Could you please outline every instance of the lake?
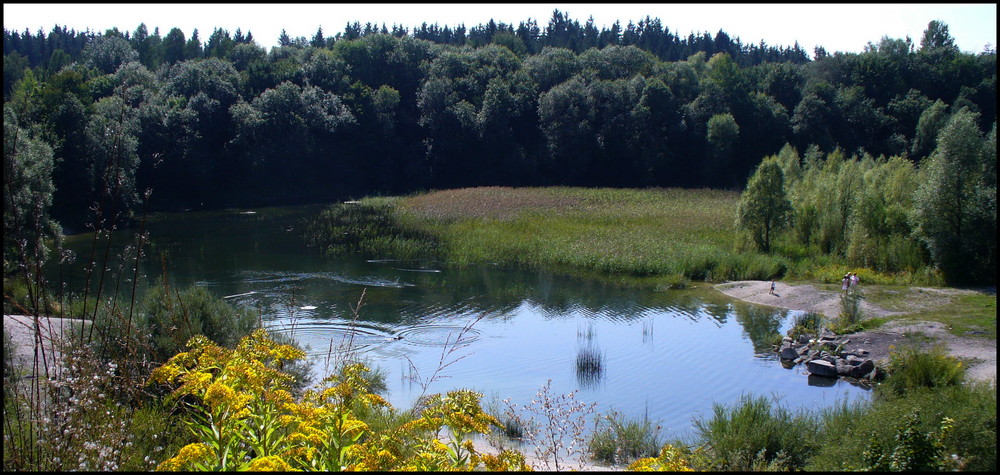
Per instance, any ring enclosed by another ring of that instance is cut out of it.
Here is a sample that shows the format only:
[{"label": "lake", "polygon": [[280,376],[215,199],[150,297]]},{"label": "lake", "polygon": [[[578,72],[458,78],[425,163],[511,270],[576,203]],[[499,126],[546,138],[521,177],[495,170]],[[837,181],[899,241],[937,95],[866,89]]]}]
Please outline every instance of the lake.
[{"label": "lake", "polygon": [[[317,376],[325,376],[325,367],[338,348],[348,345],[369,364],[383,370],[388,388],[387,400],[397,408],[409,408],[420,395],[467,387],[484,393],[484,404],[507,398],[519,405],[526,405],[550,379],[553,395],[577,391],[577,400],[596,403],[598,414],[613,409],[633,417],[647,416],[661,424],[664,438],[689,438],[695,435],[693,417],[711,417],[713,403],[735,404],[744,393],[778,398],[787,408],[814,410],[870,397],[869,390],[843,381],[809,377],[801,366],[786,370],[768,350],[766,335],[786,332],[797,313],[737,302],[711,289],[659,291],[632,289],[538,271],[504,270],[488,263],[455,270],[432,262],[408,262],[386,259],[330,258],[307,246],[301,236],[306,220],[323,208],[316,206],[156,214],[146,222],[149,240],[140,269],[142,288],[165,272],[177,286],[199,285],[232,304],[256,309],[266,327],[290,335],[306,348]],[[83,262],[89,260],[93,235],[68,236],[67,247],[77,254],[76,262],[61,269],[69,289],[83,288]],[[110,254],[120,256],[136,230],[119,230]]]}]

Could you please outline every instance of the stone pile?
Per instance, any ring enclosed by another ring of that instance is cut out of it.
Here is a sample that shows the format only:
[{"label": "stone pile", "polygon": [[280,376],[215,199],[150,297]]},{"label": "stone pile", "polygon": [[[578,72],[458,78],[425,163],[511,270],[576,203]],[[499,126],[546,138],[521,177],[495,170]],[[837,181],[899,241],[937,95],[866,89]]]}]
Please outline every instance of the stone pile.
[{"label": "stone pile", "polygon": [[843,349],[850,340],[845,336],[838,336],[828,330],[824,329],[817,335],[805,333],[800,335],[795,339],[787,336],[783,338],[781,345],[775,348],[783,365],[789,368],[799,364],[805,364],[808,372],[813,375],[830,378],[847,377],[862,380],[874,380],[878,375],[879,370],[873,360],[868,356],[869,352],[863,349],[847,351]]}]

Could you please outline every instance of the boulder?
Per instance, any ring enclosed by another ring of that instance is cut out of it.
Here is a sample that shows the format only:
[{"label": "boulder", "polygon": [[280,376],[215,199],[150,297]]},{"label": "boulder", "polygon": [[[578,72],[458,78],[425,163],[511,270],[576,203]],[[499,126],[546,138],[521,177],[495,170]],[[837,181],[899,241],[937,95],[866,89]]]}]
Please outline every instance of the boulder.
[{"label": "boulder", "polygon": [[865,377],[872,372],[875,368],[875,364],[872,360],[868,359],[856,366],[851,366],[851,370],[849,371],[848,376],[859,379]]},{"label": "boulder", "polygon": [[839,376],[836,366],[832,363],[822,360],[812,360],[807,363],[807,370],[814,375],[835,378]]},{"label": "boulder", "polygon": [[793,360],[799,358],[799,354],[795,349],[790,346],[782,348],[779,355],[780,359]]},{"label": "boulder", "polygon": [[855,367],[847,361],[843,359],[838,359],[835,365],[837,370],[838,374],[842,376],[850,376]]},{"label": "boulder", "polygon": [[856,366],[862,364],[866,359],[852,354],[848,354],[846,358],[846,362],[852,366]]},{"label": "boulder", "polygon": [[814,335],[804,334],[795,339],[785,336],[781,344],[772,346],[772,350],[778,353],[782,365],[787,368],[800,364],[805,364],[810,375],[825,378],[837,378],[841,376],[859,379],[870,378],[874,380],[881,376],[876,365],[868,356],[869,352],[863,349],[857,349],[849,351],[834,351],[830,348],[841,349],[850,339],[838,337],[825,329],[816,340]]}]

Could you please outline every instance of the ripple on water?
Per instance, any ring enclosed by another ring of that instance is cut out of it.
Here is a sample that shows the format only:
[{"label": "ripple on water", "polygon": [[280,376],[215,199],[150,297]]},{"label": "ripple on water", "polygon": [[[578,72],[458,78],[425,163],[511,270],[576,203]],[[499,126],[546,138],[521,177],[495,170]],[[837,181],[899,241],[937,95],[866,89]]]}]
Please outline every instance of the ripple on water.
[{"label": "ripple on water", "polygon": [[309,318],[297,320],[293,323],[289,322],[273,322],[270,327],[274,332],[292,337],[302,345],[306,347],[308,356],[323,356],[332,351],[340,352],[350,350],[356,353],[365,353],[386,345],[397,343],[398,339],[393,331],[389,328],[368,322],[356,322],[356,323]]},{"label": "ripple on water", "polygon": [[430,347],[440,347],[458,344],[468,344],[478,340],[481,336],[481,332],[473,328],[456,325],[421,324],[404,327],[396,332],[396,336],[404,343],[411,345]]},{"label": "ripple on water", "polygon": [[293,272],[265,273],[253,271],[243,271],[238,278],[242,282],[250,284],[273,284],[298,283],[308,280],[325,280],[354,285],[369,287],[401,288],[414,286],[414,284],[403,282],[398,279],[387,279],[370,276],[354,277],[348,277],[340,274],[328,272],[297,273]]}]

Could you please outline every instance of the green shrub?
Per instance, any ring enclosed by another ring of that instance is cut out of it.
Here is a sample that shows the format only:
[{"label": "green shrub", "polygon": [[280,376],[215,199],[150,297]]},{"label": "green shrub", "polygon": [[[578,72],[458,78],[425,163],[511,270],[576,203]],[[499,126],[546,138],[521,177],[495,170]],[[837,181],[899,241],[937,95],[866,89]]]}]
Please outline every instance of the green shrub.
[{"label": "green shrub", "polygon": [[699,468],[711,470],[744,471],[766,468],[780,468],[796,470],[804,466],[813,452],[818,448],[819,440],[817,436],[819,425],[816,417],[804,412],[794,414],[782,407],[772,404],[767,398],[760,396],[743,396],[738,404],[731,409],[717,403],[713,407],[714,413],[711,419],[695,419],[700,444],[705,446],[713,466]]},{"label": "green shrub", "polygon": [[223,346],[231,348],[243,337],[259,326],[259,319],[246,309],[239,309],[212,295],[202,287],[191,286],[178,292],[161,278],[156,286],[151,287],[141,303],[141,326],[148,339],[155,361],[162,362],[184,349],[186,342],[192,337],[199,334],[203,335]]},{"label": "green shrub", "polygon": [[913,411],[897,428],[894,439],[895,444],[890,447],[883,447],[875,436],[871,436],[869,448],[864,451],[865,471],[943,471],[953,462],[947,458],[943,441],[946,435],[952,428],[953,420],[944,417],[938,430],[930,432],[923,432],[917,426],[919,419],[919,413]]},{"label": "green shrub", "polygon": [[899,397],[890,392],[879,391],[871,401],[861,401],[850,404],[845,403],[826,410],[821,414],[822,426],[820,439],[837,442],[822,445],[805,469],[809,471],[856,471],[872,465],[862,456],[866,450],[873,454],[873,444],[890,453],[895,452],[902,427],[909,427],[908,418],[918,412],[920,416],[913,429],[924,434],[937,432],[946,417],[954,421],[951,429],[944,434],[942,441],[944,453],[955,462],[955,469],[992,472],[996,470],[996,389],[992,382],[977,382],[970,384],[933,388],[915,388]]},{"label": "green shrub", "polygon": [[8,332],[4,331],[3,335],[2,350],[4,389],[14,384],[17,376],[17,368],[15,364],[17,345],[13,340]]},{"label": "green shrub", "polygon": [[625,465],[643,457],[656,457],[660,451],[661,442],[659,436],[660,427],[654,424],[645,416],[641,418],[629,418],[619,412],[613,410],[606,414],[598,417],[595,429],[588,442],[588,448],[594,460],[612,465]]},{"label": "green shrub", "polygon": [[963,382],[966,368],[955,358],[948,355],[942,346],[935,346],[928,350],[923,350],[915,344],[908,344],[891,351],[888,368],[889,377],[880,388],[900,396],[916,388],[934,388],[957,385]]}]

